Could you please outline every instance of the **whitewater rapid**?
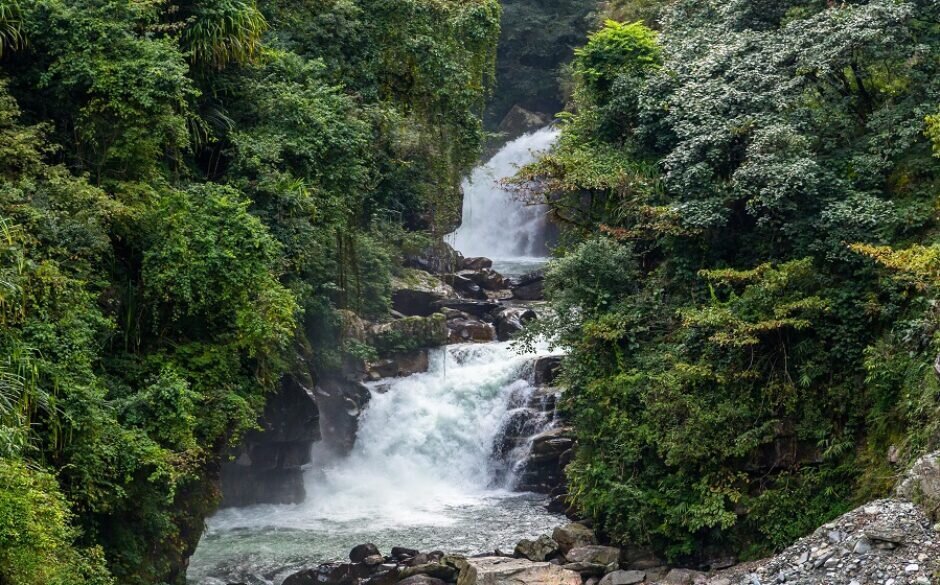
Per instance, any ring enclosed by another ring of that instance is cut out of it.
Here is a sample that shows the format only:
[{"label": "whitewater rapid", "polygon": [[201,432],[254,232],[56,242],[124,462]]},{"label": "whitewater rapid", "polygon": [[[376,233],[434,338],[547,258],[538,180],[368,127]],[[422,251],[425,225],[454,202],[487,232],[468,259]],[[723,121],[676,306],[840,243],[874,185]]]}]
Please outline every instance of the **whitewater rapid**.
[{"label": "whitewater rapid", "polygon": [[520,355],[507,343],[451,345],[432,352],[429,372],[372,384],[370,401],[362,416],[354,450],[346,457],[335,458],[317,450],[305,475],[306,500],[297,505],[264,505],[223,509],[208,520],[206,533],[190,564],[189,581],[208,584],[232,580],[255,584],[275,583],[300,566],[344,558],[352,546],[368,540],[386,551],[395,546],[446,548],[450,552],[476,553],[513,546],[519,539],[551,530],[561,519],[545,510],[543,496],[512,492],[514,475],[503,473],[492,455],[501,430],[517,408],[523,408],[535,387],[531,384],[533,358],[550,353],[543,345],[535,354]]}]

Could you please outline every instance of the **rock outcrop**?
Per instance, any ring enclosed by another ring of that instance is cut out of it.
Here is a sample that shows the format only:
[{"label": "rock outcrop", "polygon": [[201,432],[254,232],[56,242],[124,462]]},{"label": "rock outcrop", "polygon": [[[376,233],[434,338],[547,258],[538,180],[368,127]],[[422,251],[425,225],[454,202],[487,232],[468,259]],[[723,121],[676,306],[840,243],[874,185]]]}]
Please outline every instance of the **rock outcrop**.
[{"label": "rock outcrop", "polygon": [[428,272],[416,269],[404,269],[400,275],[392,279],[392,305],[394,310],[406,316],[428,316],[437,311],[438,307],[434,304],[441,300],[457,298],[457,294],[452,287]]},{"label": "rock outcrop", "polygon": [[922,509],[933,522],[940,522],[940,451],[925,455],[916,461],[900,480],[896,489],[897,497],[914,502],[919,505]]},{"label": "rock outcrop", "polygon": [[582,585],[581,576],[577,573],[547,562],[533,562],[528,560],[494,556],[467,559],[461,571],[456,585]]}]

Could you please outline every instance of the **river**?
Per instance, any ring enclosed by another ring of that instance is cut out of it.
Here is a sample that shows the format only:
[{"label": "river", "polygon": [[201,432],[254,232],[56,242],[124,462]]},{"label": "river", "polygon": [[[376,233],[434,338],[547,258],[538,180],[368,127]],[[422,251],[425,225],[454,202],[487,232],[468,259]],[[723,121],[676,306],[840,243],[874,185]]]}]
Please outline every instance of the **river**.
[{"label": "river", "polygon": [[[265,505],[223,509],[208,520],[206,531],[190,563],[188,582],[201,585],[219,585],[238,582],[248,585],[277,585],[288,575],[301,567],[345,558],[352,546],[370,541],[386,552],[393,546],[467,553],[512,549],[516,541],[550,531],[564,519],[545,510],[546,496],[513,492],[515,461],[496,458],[493,451],[514,410],[523,407],[532,390],[532,355],[520,355],[507,343],[496,343],[453,345],[432,351],[429,372],[371,384],[371,399],[361,418],[355,446],[349,455],[337,459],[316,445],[304,478],[307,496],[303,504]],[[557,131],[545,128],[509,143],[464,183],[464,224],[447,239],[466,256],[485,256],[495,259],[494,267],[509,274],[527,271],[545,263],[545,208],[522,205],[498,184],[556,140]]]}]

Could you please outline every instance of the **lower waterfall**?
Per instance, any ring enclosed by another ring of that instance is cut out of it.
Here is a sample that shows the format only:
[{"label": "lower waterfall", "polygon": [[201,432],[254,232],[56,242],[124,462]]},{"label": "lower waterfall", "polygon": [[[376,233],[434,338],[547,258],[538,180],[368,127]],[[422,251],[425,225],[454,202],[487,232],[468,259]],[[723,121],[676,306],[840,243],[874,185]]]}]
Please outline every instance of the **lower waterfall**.
[{"label": "lower waterfall", "polygon": [[[192,583],[215,584],[237,581],[253,585],[276,584],[300,565],[344,558],[352,546],[368,540],[386,551],[397,545],[423,549],[444,548],[450,552],[474,553],[513,546],[516,541],[550,530],[562,520],[544,509],[544,496],[511,492],[519,450],[500,445],[507,427],[531,401],[533,354],[519,355],[506,343],[455,345],[433,351],[429,372],[372,384],[372,399],[362,416],[355,449],[346,457],[331,459],[317,453],[305,476],[307,499],[298,505],[263,505],[222,510],[208,521],[207,531],[191,563],[188,576]],[[551,423],[530,417],[535,432]]]}]

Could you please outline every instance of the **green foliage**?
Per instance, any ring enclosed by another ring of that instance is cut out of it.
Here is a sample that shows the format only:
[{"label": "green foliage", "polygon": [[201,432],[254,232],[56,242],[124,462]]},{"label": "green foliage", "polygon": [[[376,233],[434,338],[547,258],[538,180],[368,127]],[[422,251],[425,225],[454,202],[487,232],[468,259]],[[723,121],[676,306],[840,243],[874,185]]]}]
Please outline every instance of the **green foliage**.
[{"label": "green foliage", "polygon": [[673,558],[692,560],[705,548],[718,547],[746,557],[777,550],[866,497],[884,495],[896,473],[884,456],[891,445],[901,450],[904,462],[939,443],[938,381],[931,368],[938,352],[936,191],[940,170],[935,156],[937,69],[940,40],[937,5],[927,2],[702,2],[678,1],[664,11],[659,38],[639,24],[606,23],[577,53],[572,109],[564,115],[562,139],[549,155],[520,172],[519,183],[552,205],[566,225],[564,257],[554,262],[546,281],[558,314],[548,326],[571,351],[563,375],[569,389],[566,407],[578,431],[581,446],[570,470],[571,500],[615,540],[651,545]]},{"label": "green foliage", "polygon": [[459,202],[459,180],[477,158],[483,135],[480,114],[492,81],[500,5],[494,0],[467,2],[356,0],[335,2],[210,0],[43,0],[0,3],[0,357],[0,582],[105,583],[183,583],[186,563],[218,498],[215,480],[223,451],[256,425],[267,396],[286,373],[323,374],[343,365],[344,352],[369,356],[376,350],[347,340],[340,316],[347,310],[376,321],[388,317],[392,264],[407,248],[451,229]]},{"label": "green foliage", "polygon": [[77,549],[72,546],[77,533],[71,524],[72,517],[65,499],[59,490],[54,477],[45,472],[29,468],[21,463],[0,458],[0,580],[11,585],[31,585],[37,583],[47,583],[53,585],[109,585],[114,583],[105,569],[100,549]]}]

